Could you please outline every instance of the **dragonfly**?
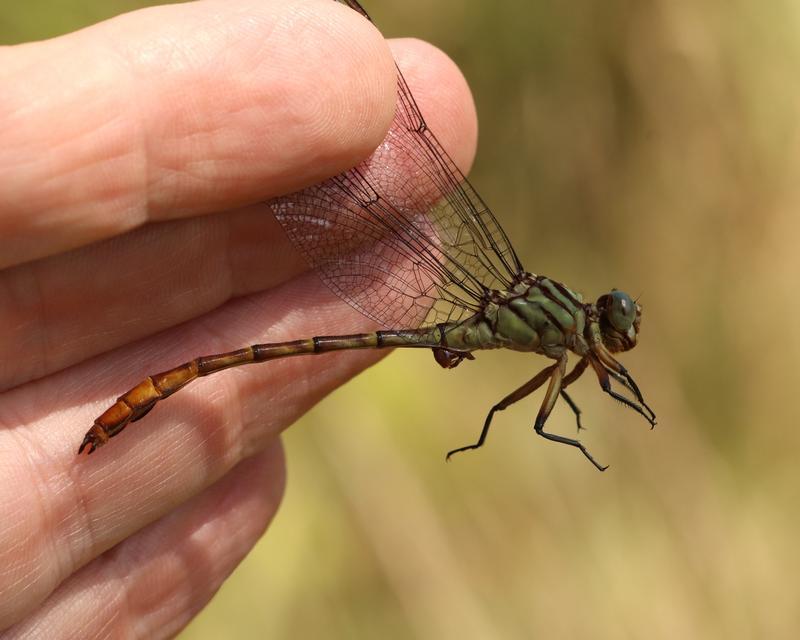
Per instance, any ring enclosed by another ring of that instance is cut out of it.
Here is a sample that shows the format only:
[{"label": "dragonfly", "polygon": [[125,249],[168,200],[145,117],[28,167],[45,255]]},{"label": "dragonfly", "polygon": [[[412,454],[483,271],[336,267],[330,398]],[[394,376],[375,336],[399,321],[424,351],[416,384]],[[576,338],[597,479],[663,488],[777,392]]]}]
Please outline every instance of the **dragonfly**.
[{"label": "dragonfly", "polygon": [[[545,439],[576,448],[601,472],[607,468],[596,461],[581,441],[544,430],[546,423],[560,397],[571,409],[581,432],[581,411],[566,389],[591,368],[604,392],[641,415],[653,428],[657,420],[630,373],[612,354],[631,350],[637,344],[642,312],[640,304],[625,292],[614,289],[591,302],[557,280],[525,271],[504,229],[428,127],[401,71],[397,67],[397,100],[394,118],[384,142],[361,164],[324,182],[267,203],[286,233],[324,282],[334,293],[383,329],[364,333],[319,336],[283,342],[256,344],[233,351],[203,356],[148,377],[125,393],[93,422],[77,452],[93,452],[152,410],[155,405],[196,379],[236,366],[293,356],[321,354],[344,350],[404,348],[431,349],[436,362],[448,370],[473,357],[475,351],[500,348],[541,355],[554,361],[491,408],[476,442],[448,451],[447,460],[454,454],[480,448],[486,440],[494,415],[548,384],[534,424],[534,431]],[[367,13],[356,0],[338,0],[371,21]],[[569,353],[577,357],[576,365],[567,373]],[[621,393],[612,388],[612,379],[628,391]]]}]

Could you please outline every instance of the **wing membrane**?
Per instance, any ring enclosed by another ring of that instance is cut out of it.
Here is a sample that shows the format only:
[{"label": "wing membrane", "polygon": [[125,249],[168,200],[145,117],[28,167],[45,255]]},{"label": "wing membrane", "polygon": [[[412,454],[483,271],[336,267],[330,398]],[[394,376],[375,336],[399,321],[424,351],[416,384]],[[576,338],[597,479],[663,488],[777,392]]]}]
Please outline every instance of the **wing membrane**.
[{"label": "wing membrane", "polygon": [[[387,328],[453,321],[479,309],[486,291],[508,288],[522,268],[512,245],[494,216],[450,158],[427,125],[399,68],[396,114],[385,141],[361,164],[320,184],[270,202],[273,212],[287,233],[332,291],[366,316]],[[368,18],[361,5],[353,0],[340,0]]]}]

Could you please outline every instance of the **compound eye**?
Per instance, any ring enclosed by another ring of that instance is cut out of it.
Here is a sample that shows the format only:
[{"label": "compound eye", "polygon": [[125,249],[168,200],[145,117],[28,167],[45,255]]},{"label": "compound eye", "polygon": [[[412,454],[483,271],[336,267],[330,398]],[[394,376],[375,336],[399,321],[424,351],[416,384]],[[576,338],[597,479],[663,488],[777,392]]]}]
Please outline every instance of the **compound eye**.
[{"label": "compound eye", "polygon": [[620,291],[612,291],[610,295],[611,299],[611,303],[608,312],[608,317],[611,324],[616,330],[622,333],[626,333],[633,324],[636,318],[636,304],[628,294]]}]

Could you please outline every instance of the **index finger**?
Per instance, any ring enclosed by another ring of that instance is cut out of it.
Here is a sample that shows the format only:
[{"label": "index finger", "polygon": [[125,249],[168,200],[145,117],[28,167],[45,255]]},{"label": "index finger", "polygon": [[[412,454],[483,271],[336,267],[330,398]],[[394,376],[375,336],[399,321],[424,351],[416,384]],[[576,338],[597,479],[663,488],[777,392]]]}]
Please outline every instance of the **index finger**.
[{"label": "index finger", "polygon": [[353,166],[381,142],[394,112],[394,63],[385,41],[370,24],[350,9],[329,0],[288,0],[281,2],[235,0],[225,3],[203,2],[151,8],[131,13],[60,38],[0,50],[0,140],[0,268],[56,253],[128,231],[146,222],[202,214],[268,198],[302,188]]}]

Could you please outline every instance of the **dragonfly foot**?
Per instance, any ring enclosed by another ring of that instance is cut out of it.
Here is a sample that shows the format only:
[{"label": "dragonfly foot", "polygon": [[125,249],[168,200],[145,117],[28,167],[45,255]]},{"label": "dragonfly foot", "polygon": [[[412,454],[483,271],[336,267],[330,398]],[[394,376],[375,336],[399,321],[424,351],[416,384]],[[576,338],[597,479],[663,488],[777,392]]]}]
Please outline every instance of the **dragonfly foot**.
[{"label": "dragonfly foot", "polygon": [[481,444],[474,444],[472,445],[465,446],[449,451],[446,455],[446,462],[449,462],[450,459],[454,454],[469,450],[480,448]]},{"label": "dragonfly foot", "polygon": [[602,465],[596,461],[583,444],[577,440],[546,432],[543,430],[544,422],[537,418],[537,423],[533,426],[537,434],[549,440],[578,448],[591,463],[600,471],[605,471],[608,467],[608,465]]}]

